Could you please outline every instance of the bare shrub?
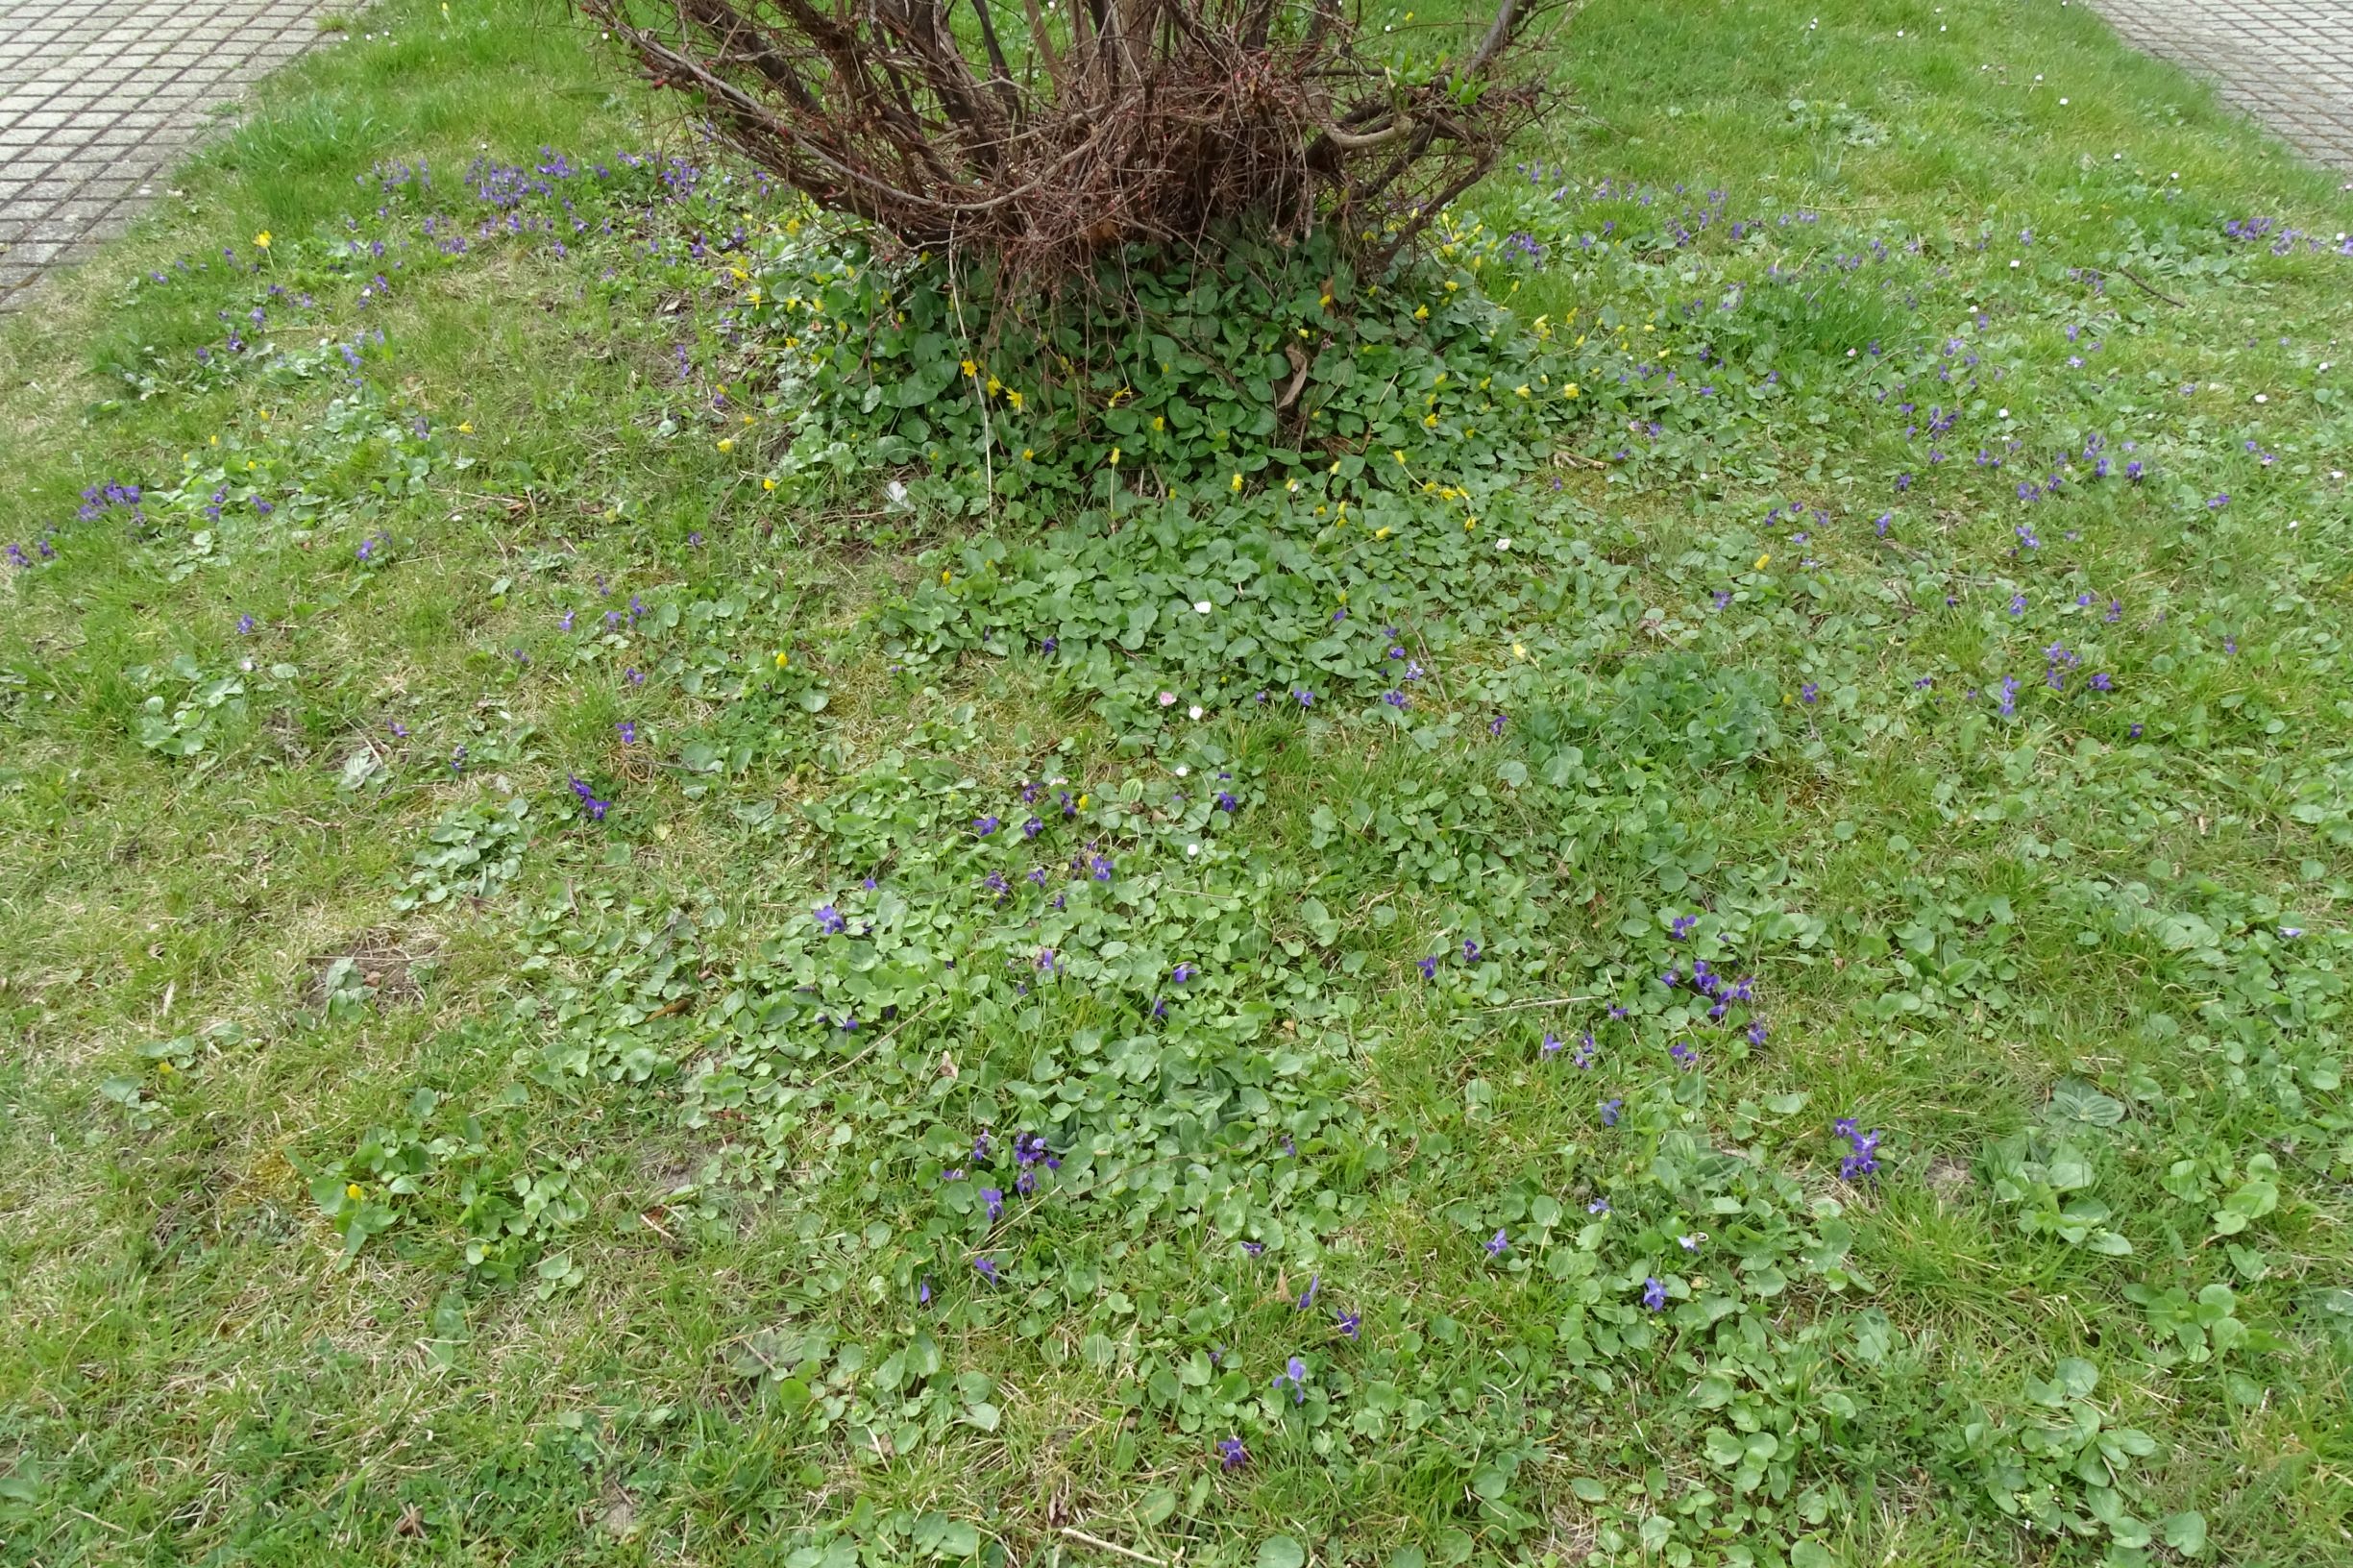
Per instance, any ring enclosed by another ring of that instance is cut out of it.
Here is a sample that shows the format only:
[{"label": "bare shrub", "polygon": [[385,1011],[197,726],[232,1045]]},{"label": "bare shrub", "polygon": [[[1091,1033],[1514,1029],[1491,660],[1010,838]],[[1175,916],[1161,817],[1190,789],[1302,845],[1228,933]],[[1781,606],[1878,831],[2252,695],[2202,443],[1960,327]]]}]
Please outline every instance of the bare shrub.
[{"label": "bare shrub", "polygon": [[1493,13],[1382,37],[1384,58],[1337,0],[581,0],[582,7],[635,50],[659,84],[694,93],[722,136],[823,207],[862,216],[912,245],[988,257],[1033,282],[1083,272],[1093,256],[1124,244],[1194,245],[1230,226],[1255,222],[1294,236],[1324,221],[1379,262],[1409,244],[1435,212],[1478,180],[1540,105],[1530,27],[1561,0],[1496,0]]}]

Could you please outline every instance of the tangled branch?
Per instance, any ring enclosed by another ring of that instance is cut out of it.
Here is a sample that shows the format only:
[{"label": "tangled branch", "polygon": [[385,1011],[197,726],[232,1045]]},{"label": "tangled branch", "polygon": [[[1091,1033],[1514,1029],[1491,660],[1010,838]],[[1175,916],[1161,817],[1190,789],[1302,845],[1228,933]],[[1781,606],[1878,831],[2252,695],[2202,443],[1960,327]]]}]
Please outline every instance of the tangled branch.
[{"label": "tangled branch", "polygon": [[1534,17],[1561,0],[1501,0],[1487,26],[1432,33],[1466,47],[1402,67],[1364,57],[1358,24],[1333,0],[580,0],[581,7],[634,50],[658,85],[692,92],[725,140],[823,207],[864,217],[910,245],[989,256],[1017,276],[1051,281],[1084,269],[1096,254],[1131,243],[1196,245],[1227,226],[1253,220],[1293,236],[1326,221],[1379,264],[1411,242],[1436,211],[1481,178],[1538,108],[1541,89],[1532,73],[1514,70]]}]

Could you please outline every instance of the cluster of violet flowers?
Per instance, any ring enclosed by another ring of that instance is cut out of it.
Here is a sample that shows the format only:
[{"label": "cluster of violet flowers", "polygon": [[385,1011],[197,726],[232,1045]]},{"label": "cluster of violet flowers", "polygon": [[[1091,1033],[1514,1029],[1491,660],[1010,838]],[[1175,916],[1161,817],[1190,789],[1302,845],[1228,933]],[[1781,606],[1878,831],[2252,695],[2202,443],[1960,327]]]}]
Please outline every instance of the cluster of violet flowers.
[{"label": "cluster of violet flowers", "polygon": [[1864,1181],[1875,1176],[1880,1168],[1877,1154],[1881,1136],[1878,1130],[1860,1131],[1856,1117],[1840,1117],[1833,1125],[1834,1134],[1848,1139],[1851,1146],[1850,1152],[1841,1159],[1840,1178],[1850,1183]]},{"label": "cluster of violet flowers", "polygon": [[[1015,1189],[1025,1197],[1035,1192],[1039,1182],[1039,1170],[1058,1171],[1063,1164],[1042,1133],[1017,1134],[1012,1144],[1016,1166]],[[971,1158],[972,1168],[976,1171],[992,1164],[997,1144],[993,1135],[985,1129],[975,1136]],[[1002,1189],[994,1188],[982,1188],[982,1196],[993,1221],[1001,1213]],[[968,1176],[965,1168],[951,1168],[943,1173],[943,1181],[962,1181]]]},{"label": "cluster of violet flowers", "polygon": [[57,553],[53,541],[56,529],[52,524],[36,539],[34,553],[28,553],[21,544],[12,542],[6,546],[5,554],[9,564],[19,569],[29,569],[39,561],[53,560]]},{"label": "cluster of violet flowers", "polygon": [[570,787],[582,805],[590,821],[602,823],[612,802],[596,796],[593,787],[575,774],[569,778]]}]

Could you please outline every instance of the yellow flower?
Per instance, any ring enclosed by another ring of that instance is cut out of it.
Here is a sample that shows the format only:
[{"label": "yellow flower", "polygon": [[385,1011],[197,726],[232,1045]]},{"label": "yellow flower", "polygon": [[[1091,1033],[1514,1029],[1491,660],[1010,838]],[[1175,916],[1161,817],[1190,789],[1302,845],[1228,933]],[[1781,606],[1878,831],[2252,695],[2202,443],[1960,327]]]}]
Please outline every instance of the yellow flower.
[{"label": "yellow flower", "polygon": [[345,1189],[345,1196],[352,1201],[360,1201],[364,1195],[363,1188],[357,1183],[348,1183]]},{"label": "yellow flower", "polygon": [[1531,387],[1524,383],[1514,389],[1516,397],[1527,398],[1531,396]]},{"label": "yellow flower", "polygon": [[1384,540],[1390,536],[1392,529],[1385,525],[1375,530],[1374,537],[1378,540]]},{"label": "yellow flower", "polygon": [[762,486],[765,491],[773,491],[776,487],[776,480],[772,477],[767,477],[762,479]]},{"label": "yellow flower", "polygon": [[1121,448],[1115,446],[1110,454],[1109,460],[1110,466],[1115,469],[1118,464],[1121,453]]},{"label": "yellow flower", "polygon": [[1762,570],[1768,565],[1772,558],[1771,552],[1767,552],[1760,555],[1754,564],[1755,570]]},{"label": "yellow flower", "polygon": [[1243,476],[1238,472],[1232,477],[1231,485],[1232,491],[1238,494],[1243,487]]},{"label": "yellow flower", "polygon": [[1084,809],[1088,806],[1090,797],[1088,794],[1082,793],[1078,797],[1076,804],[1080,809]]},{"label": "yellow flower", "polygon": [[1017,390],[1008,390],[1006,394],[1007,400],[1014,410],[1020,411],[1023,406],[1023,394]]},{"label": "yellow flower", "polygon": [[1474,530],[1478,520],[1474,517],[1466,517],[1464,524],[1464,527],[1466,531]]},{"label": "yellow flower", "polygon": [[717,444],[718,450],[723,453],[732,452],[734,445],[734,440],[730,437],[721,439]]},{"label": "yellow flower", "polygon": [[1024,448],[1021,454],[1024,460],[1030,460],[1034,455],[1034,449]]},{"label": "yellow flower", "polygon": [[786,651],[780,650],[773,655],[775,668],[782,670],[789,665],[789,656]]},{"label": "yellow flower", "polygon": [[986,382],[986,390],[990,396],[996,396],[1002,389],[1002,384],[998,378],[991,376]]},{"label": "yellow flower", "polygon": [[944,569],[941,575],[941,580],[944,586],[948,585],[951,581],[951,571]]},{"label": "yellow flower", "polygon": [[1459,286],[1458,282],[1453,280],[1447,280],[1444,283],[1445,290],[1451,293],[1458,290]]},{"label": "yellow flower", "polygon": [[265,250],[269,248],[272,242],[272,233],[266,229],[261,231],[255,236],[254,243],[257,248]]},{"label": "yellow flower", "polygon": [[968,379],[977,376],[977,367],[971,359],[967,358],[961,361],[961,368],[963,375]]},{"label": "yellow flower", "polygon": [[762,296],[762,289],[755,284],[748,293],[748,302],[755,305],[761,302]]},{"label": "yellow flower", "polygon": [[457,427],[457,432],[462,433],[473,433],[473,428],[470,421],[462,421]]},{"label": "yellow flower", "polygon": [[1287,481],[1286,487],[1287,493],[1296,493],[1298,489],[1298,481],[1294,478]]},{"label": "yellow flower", "polygon": [[1164,416],[1155,416],[1153,423],[1153,429],[1157,432],[1163,432],[1165,429],[1165,422]]},{"label": "yellow flower", "polygon": [[742,265],[738,264],[729,268],[734,279],[740,282],[748,281],[748,273]]},{"label": "yellow flower", "polygon": [[1429,316],[1428,306],[1424,305],[1417,307],[1412,318],[1419,321],[1426,321]]},{"label": "yellow flower", "polygon": [[1529,658],[1527,650],[1522,643],[1515,641],[1511,646],[1511,651],[1515,658],[1523,661]]},{"label": "yellow flower", "polygon": [[1393,458],[1401,465],[1406,463],[1407,459],[1406,454],[1403,449],[1392,449]]}]

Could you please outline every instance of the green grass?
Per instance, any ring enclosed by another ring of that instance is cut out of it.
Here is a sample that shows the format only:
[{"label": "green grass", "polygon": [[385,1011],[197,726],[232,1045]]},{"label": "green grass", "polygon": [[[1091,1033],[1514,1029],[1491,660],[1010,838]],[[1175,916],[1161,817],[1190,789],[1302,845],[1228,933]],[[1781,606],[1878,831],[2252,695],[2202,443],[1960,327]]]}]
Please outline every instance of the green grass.
[{"label": "green grass", "polygon": [[[392,2],[279,79],[135,233],[0,326],[0,533],[34,558],[0,584],[0,1560],[1042,1561],[1185,1561],[2341,1562],[2349,1548],[2353,1128],[2341,1086],[2353,778],[2347,653],[2353,199],[2076,6],[1591,5],[1562,36],[1564,102],[1523,154],[1557,173],[1494,178],[1393,309],[1407,405],[1368,416],[1361,482],[1191,432],[1220,382],[1139,375],[1128,407],[1073,414],[1034,470],[971,462],[967,402],[871,412],[819,378],[787,296],[857,303],[812,225],[700,148],[551,8]],[[493,209],[459,177],[477,156],[529,170],[546,147],[604,170]],[[1708,944],[1758,992],[1720,1027],[1654,976]],[[1036,807],[1060,908],[1024,883],[1023,782],[1058,778]],[[1840,1180],[1845,1115],[1884,1133],[1876,1180]],[[1064,1163],[1022,1199],[1007,1146],[1036,1129]],[[1241,333],[1317,315],[1233,295],[1213,319]],[[1577,378],[1581,397],[1512,403],[1504,367]],[[2283,255],[2222,231],[2255,217],[2322,238]],[[624,149],[703,166],[683,201]],[[1406,446],[1442,494],[1391,485],[1381,452]],[[141,512],[75,509],[110,479],[142,486]],[[1480,343],[1481,285],[1526,330]],[[1541,1050],[1596,1032],[1595,1066]]]}]

